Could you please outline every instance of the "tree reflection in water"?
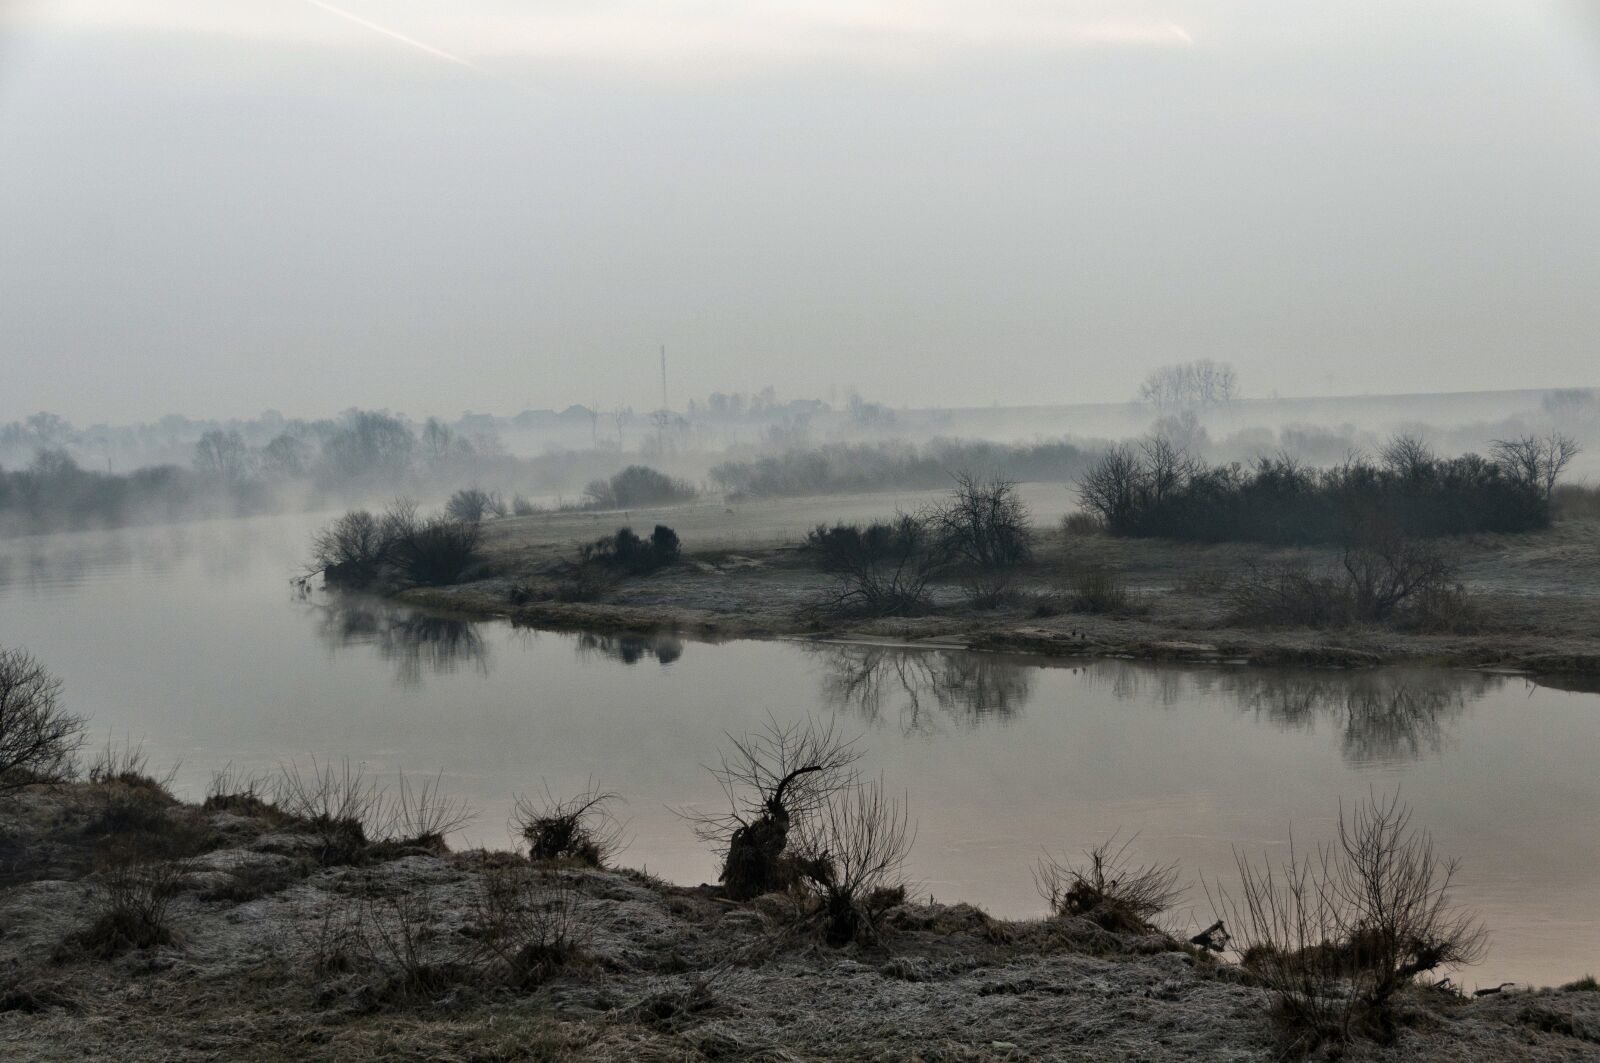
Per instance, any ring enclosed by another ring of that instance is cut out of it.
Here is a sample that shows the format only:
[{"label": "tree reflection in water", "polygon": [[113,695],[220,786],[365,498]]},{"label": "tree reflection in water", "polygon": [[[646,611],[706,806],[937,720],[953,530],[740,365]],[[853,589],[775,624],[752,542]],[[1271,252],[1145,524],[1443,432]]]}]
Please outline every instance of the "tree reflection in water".
[{"label": "tree reflection in water", "polygon": [[1384,668],[1361,671],[1316,671],[1255,668],[1191,669],[1118,663],[1085,670],[1091,681],[1107,685],[1115,697],[1129,699],[1148,696],[1164,708],[1176,707],[1188,697],[1224,696],[1242,709],[1282,727],[1310,730],[1321,720],[1332,724],[1339,731],[1342,757],[1356,766],[1406,763],[1444,750],[1449,743],[1451,727],[1467,708],[1498,689],[1505,680],[1500,676],[1426,668]]},{"label": "tree reflection in water", "polygon": [[854,709],[874,724],[893,714],[903,734],[937,731],[941,717],[970,728],[991,720],[1004,722],[1021,711],[1032,693],[1028,667],[997,655],[870,646],[823,645],[813,648],[824,659],[826,671],[821,686],[822,698],[833,707]]},{"label": "tree reflection in water", "polygon": [[600,656],[631,665],[646,657],[654,657],[661,665],[670,665],[683,655],[683,642],[674,635],[605,635],[584,633],[579,635],[576,648],[580,657]]},{"label": "tree reflection in water", "polygon": [[445,675],[457,673],[464,664],[485,676],[490,670],[488,646],[474,622],[423,613],[371,600],[335,595],[318,605],[319,614],[318,635],[331,651],[360,645],[373,646],[384,660],[395,663],[397,683],[409,689],[420,685],[426,674]]}]

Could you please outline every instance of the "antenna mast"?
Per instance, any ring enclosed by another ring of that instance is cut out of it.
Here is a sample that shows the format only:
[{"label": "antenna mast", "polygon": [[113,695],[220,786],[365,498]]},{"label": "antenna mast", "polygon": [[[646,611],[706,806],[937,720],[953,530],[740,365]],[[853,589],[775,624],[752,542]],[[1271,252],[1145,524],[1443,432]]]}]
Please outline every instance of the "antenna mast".
[{"label": "antenna mast", "polygon": [[660,348],[661,375],[662,389],[662,409],[666,411],[669,407],[668,402],[667,379],[667,363],[664,343]]}]

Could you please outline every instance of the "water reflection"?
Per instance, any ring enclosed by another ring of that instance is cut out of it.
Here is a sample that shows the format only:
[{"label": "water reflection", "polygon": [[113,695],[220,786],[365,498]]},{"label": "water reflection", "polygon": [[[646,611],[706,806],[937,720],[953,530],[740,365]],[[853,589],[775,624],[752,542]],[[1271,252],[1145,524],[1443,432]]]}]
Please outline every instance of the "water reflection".
[{"label": "water reflection", "polygon": [[1426,669],[1385,668],[1366,671],[1294,671],[1242,668],[1192,670],[1124,664],[1084,672],[1090,682],[1108,687],[1115,697],[1126,700],[1147,700],[1169,710],[1194,697],[1224,697],[1258,718],[1282,727],[1311,731],[1320,723],[1332,725],[1339,736],[1342,757],[1355,766],[1405,763],[1441,753],[1450,746],[1453,729],[1469,707],[1504,686],[1504,677],[1479,673]]},{"label": "water reflection", "polygon": [[997,655],[960,652],[935,652],[871,646],[820,646],[813,649],[825,661],[821,692],[824,701],[835,708],[849,708],[876,724],[892,715],[904,734],[934,732],[945,718],[969,729],[991,721],[1003,722],[1019,714],[1032,694],[1030,668]]},{"label": "water reflection", "polygon": [[583,658],[596,656],[615,660],[630,666],[647,657],[653,657],[662,665],[669,665],[682,657],[684,646],[680,639],[672,635],[605,635],[584,633],[578,636],[576,646],[577,654]]},{"label": "water reflection", "polygon": [[406,689],[420,686],[425,675],[448,675],[457,673],[464,665],[481,675],[490,674],[489,647],[474,622],[427,614],[366,599],[334,595],[316,604],[318,636],[332,652],[353,646],[372,646],[384,660],[394,663],[396,681]]},{"label": "water reflection", "polygon": [[[1102,662],[1093,667],[1058,665],[1091,687],[1108,690],[1114,698],[1176,709],[1195,699],[1221,699],[1276,726],[1307,731],[1331,725],[1345,760],[1355,766],[1407,763],[1448,749],[1456,725],[1468,708],[1504,686],[1504,677],[1476,673],[1392,668],[1358,672],[1245,669],[1188,669],[1141,664]],[[935,732],[945,720],[970,728],[1017,717],[1031,698],[1033,679],[1046,664],[989,654],[853,645],[828,645],[813,648],[825,662],[820,695],[832,707],[852,710],[873,724],[892,719],[905,734]]]}]

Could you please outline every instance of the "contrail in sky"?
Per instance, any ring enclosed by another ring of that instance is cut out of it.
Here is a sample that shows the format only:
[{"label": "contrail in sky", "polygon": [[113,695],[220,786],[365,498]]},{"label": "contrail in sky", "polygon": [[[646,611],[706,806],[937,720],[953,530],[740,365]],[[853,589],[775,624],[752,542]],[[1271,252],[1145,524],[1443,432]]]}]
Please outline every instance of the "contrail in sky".
[{"label": "contrail in sky", "polygon": [[322,0],[305,0],[308,4],[426,53],[435,57],[463,67],[481,75],[488,76],[500,80],[488,71],[463,58],[380,25]]}]

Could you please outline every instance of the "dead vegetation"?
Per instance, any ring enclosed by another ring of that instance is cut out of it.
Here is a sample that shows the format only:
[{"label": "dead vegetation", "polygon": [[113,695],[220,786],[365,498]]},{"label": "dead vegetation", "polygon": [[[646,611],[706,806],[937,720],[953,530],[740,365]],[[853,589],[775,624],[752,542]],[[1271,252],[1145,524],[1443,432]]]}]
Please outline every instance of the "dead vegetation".
[{"label": "dead vegetation", "polygon": [[622,848],[625,828],[611,810],[621,799],[617,793],[600,789],[592,783],[579,793],[568,798],[556,798],[546,786],[541,798],[517,797],[513,817],[513,831],[527,843],[529,859],[538,862],[568,862],[595,868],[604,867]]},{"label": "dead vegetation", "polygon": [[1412,827],[1410,810],[1397,798],[1371,796],[1347,815],[1341,808],[1337,841],[1304,855],[1292,848],[1282,865],[1254,864],[1241,853],[1237,857],[1240,880],[1238,899],[1220,889],[1216,897],[1218,913],[1232,928],[1243,966],[1273,992],[1292,1046],[1304,1051],[1361,1035],[1392,1042],[1396,1034],[1398,996],[1421,974],[1479,962],[1486,948],[1487,934],[1477,919],[1454,902],[1452,887],[1458,864],[1436,856],[1430,834]]},{"label": "dead vegetation", "polygon": [[0,793],[39,783],[60,782],[72,777],[75,767],[75,756],[82,743],[86,720],[64,710],[59,703],[61,683],[25,650],[0,648]]},{"label": "dead vegetation", "polygon": [[1034,880],[1039,893],[1055,916],[1087,919],[1103,929],[1120,933],[1148,933],[1157,930],[1155,918],[1172,907],[1182,895],[1177,864],[1135,864],[1127,857],[1133,838],[1117,847],[1115,836],[1085,851],[1080,859],[1068,860],[1044,854],[1034,868]]},{"label": "dead vegetation", "polygon": [[700,838],[712,846],[723,859],[719,880],[730,899],[743,900],[791,886],[797,874],[789,844],[791,829],[817,815],[835,795],[854,783],[848,769],[861,755],[854,741],[839,734],[834,723],[810,720],[784,725],[771,717],[763,728],[740,736],[726,735],[729,747],[721,753],[719,765],[710,769],[728,800],[724,812],[684,812]]}]

